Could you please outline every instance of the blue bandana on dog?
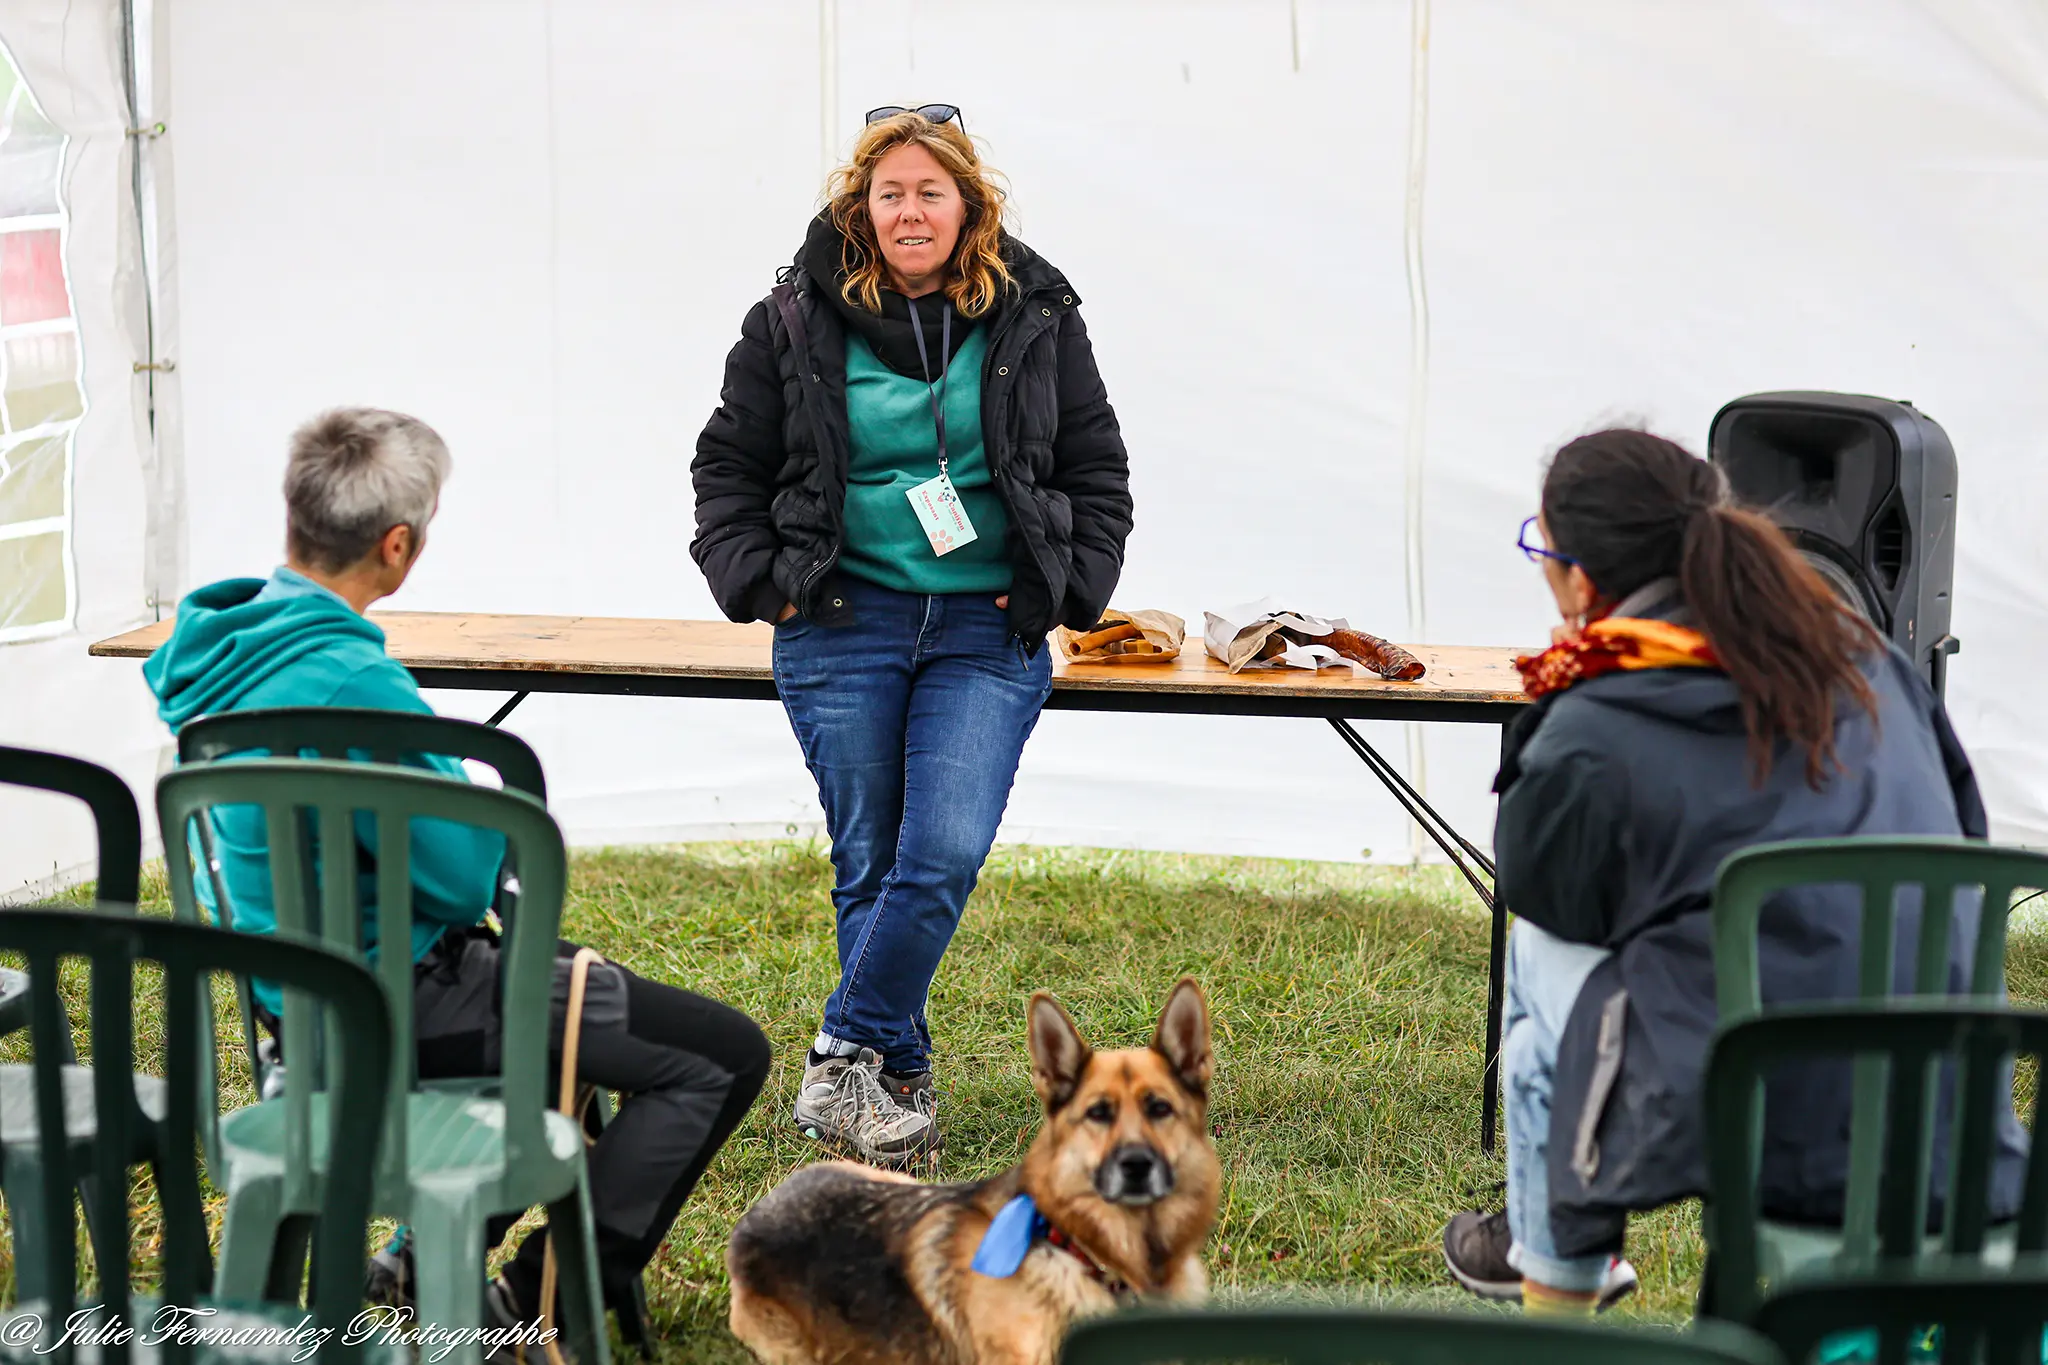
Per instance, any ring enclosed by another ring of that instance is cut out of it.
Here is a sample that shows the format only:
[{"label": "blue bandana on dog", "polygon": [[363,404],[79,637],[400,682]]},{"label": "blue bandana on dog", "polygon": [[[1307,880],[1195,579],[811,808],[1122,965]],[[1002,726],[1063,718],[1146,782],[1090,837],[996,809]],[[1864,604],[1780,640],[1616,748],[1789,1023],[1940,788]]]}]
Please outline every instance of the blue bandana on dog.
[{"label": "blue bandana on dog", "polygon": [[976,1273],[993,1278],[1010,1278],[1018,1272],[1032,1245],[1049,1231],[1050,1223],[1038,1211],[1030,1194],[1019,1194],[1004,1205],[990,1223],[971,1263],[971,1269]]}]

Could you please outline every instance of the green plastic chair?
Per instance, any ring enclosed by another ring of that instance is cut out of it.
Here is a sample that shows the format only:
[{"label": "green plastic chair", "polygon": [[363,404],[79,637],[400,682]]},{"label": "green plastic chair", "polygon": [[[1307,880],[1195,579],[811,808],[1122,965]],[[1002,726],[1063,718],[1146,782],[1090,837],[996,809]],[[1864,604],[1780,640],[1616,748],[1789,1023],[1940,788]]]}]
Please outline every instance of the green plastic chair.
[{"label": "green plastic chair", "polygon": [[[0,785],[38,790],[79,800],[87,806],[93,817],[97,842],[96,899],[104,905],[132,910],[139,897],[141,834],[138,806],[125,782],[115,773],[89,761],[57,753],[0,745]],[[0,1036],[27,1026],[30,1011],[28,975],[14,969],[0,968]]]},{"label": "green plastic chair", "polygon": [[[413,1083],[412,966],[407,953],[379,953],[375,967],[393,1009],[391,1097],[375,1180],[374,1211],[408,1223],[414,1231],[420,1320],[450,1325],[482,1322],[487,1221],[546,1204],[561,1276],[565,1343],[585,1365],[603,1365],[610,1358],[602,1318],[582,1129],[546,1105],[552,967],[567,870],[561,833],[544,808],[528,797],[474,786],[413,769],[371,763],[272,759],[258,762],[203,764],[165,774],[156,791],[161,828],[174,831],[215,806],[252,805],[264,809],[279,933],[357,952],[362,941],[354,814],[364,811],[375,821],[378,934],[384,943],[409,943],[411,926],[410,820],[436,818],[500,832],[519,861],[519,908],[504,950],[501,1094],[419,1090]],[[230,1196],[222,1235],[220,1281],[224,1294],[273,1295],[300,1264],[288,1224],[307,1215],[327,1168],[323,1153],[310,1177],[297,1181],[274,1123],[231,1116],[218,1126],[214,1179]],[[179,918],[198,918],[190,845],[166,840],[172,899]],[[467,1341],[445,1359],[473,1363],[481,1352]],[[304,1064],[287,1036],[286,1072]],[[321,858],[319,848],[348,848],[344,858]]]},{"label": "green plastic chair", "polygon": [[[1765,844],[1731,856],[1718,871],[1713,912],[1714,956],[1719,1017],[1723,1027],[1762,1011],[1758,958],[1758,924],[1769,899],[1782,889],[1840,884],[1860,889],[1862,919],[1857,996],[1866,1001],[1894,998],[1898,890],[1904,886],[1920,888],[1921,915],[1911,972],[1911,994],[2001,1001],[2005,994],[2006,917],[2017,890],[2048,887],[2048,855],[1955,838],[1854,838]],[[1875,1205],[1852,1199],[1841,1231],[1769,1220],[1761,1228],[1763,1273],[1776,1276],[1839,1256],[1847,1239],[1865,1246],[1874,1235]],[[1849,1180],[1853,1189],[1876,1189],[1885,1064],[1867,1057],[1854,1063]],[[1959,894],[1982,889],[1981,907],[1966,997],[1949,996],[1950,943]],[[1700,1288],[1699,1312],[1721,1316],[1719,1255],[1709,1218],[1709,1260]]]},{"label": "green plastic chair", "polygon": [[[0,745],[0,784],[64,796],[83,802],[91,812],[97,837],[97,902],[103,911],[133,915],[139,889],[141,834],[138,809],[131,791],[118,775],[94,763],[66,755]],[[35,1153],[41,1144],[32,1069],[24,1064],[0,1065],[0,1149],[14,1148],[20,1153],[8,1177],[1,1181],[12,1215],[11,1235],[19,1293],[39,1295],[47,1288],[40,1283],[41,1185]],[[91,1070],[77,1066],[67,1024],[50,1048],[67,1068],[63,1073],[76,1120],[68,1132],[74,1144],[92,1143]],[[0,1035],[28,1027],[35,994],[30,973],[0,968]],[[151,1076],[135,1076],[138,1101],[154,1113],[162,1111],[162,1083]],[[100,1233],[90,1192],[93,1177],[88,1173],[79,1181],[96,1246]],[[150,1160],[153,1150],[145,1142],[118,1148],[128,1163]]]},{"label": "green plastic chair", "polygon": [[1536,1321],[1510,1314],[1383,1312],[1356,1310],[1278,1307],[1259,1309],[1132,1310],[1081,1322],[1070,1331],[1059,1358],[1061,1365],[1219,1365],[1223,1362],[1259,1362],[1263,1365],[1563,1365],[1781,1365],[1779,1353],[1763,1338],[1725,1323],[1703,1323],[1687,1333]]},{"label": "green plastic chair", "polygon": [[1915,1268],[1844,1282],[1797,1287],[1767,1299],[1758,1310],[1757,1330],[1771,1339],[1791,1365],[1805,1365],[1817,1359],[1840,1365],[1903,1365],[1908,1361],[1939,1360],[1944,1365],[2037,1365],[2048,1360],[2048,1265],[2020,1265],[1989,1273],[1980,1265]]},{"label": "green plastic chair", "polygon": [[[187,722],[177,733],[179,765],[190,765],[257,753],[268,756],[352,759],[360,755],[373,762],[397,766],[404,755],[429,753],[485,763],[497,772],[507,790],[522,792],[546,804],[545,778],[538,757],[522,739],[501,729],[452,718],[369,708],[291,707],[215,713]],[[261,1094],[271,1066],[260,1050],[260,1033],[249,981],[237,983],[248,1066],[256,1093]],[[233,907],[219,870],[211,820],[196,820],[193,831],[199,841],[220,923],[233,928]],[[455,1087],[476,1090],[475,1084]]]},{"label": "green plastic chair", "polygon": [[[2048,1141],[2032,1143],[2018,1219],[2000,1226],[1990,1223],[1989,1200],[1999,1124],[2012,1103],[2008,1066],[2015,1055],[2048,1056],[2048,1013],[1916,996],[1874,1004],[1793,1006],[1720,1026],[1709,1053],[1705,1089],[1709,1186],[1704,1222],[1716,1264],[1715,1316],[1746,1324],[1760,1321],[1767,1279],[1771,1297],[1811,1283],[1860,1283],[1961,1266],[1983,1274],[2048,1251]],[[1844,1205],[1854,1212],[1826,1254],[1788,1261],[1759,1211],[1764,1078],[1789,1057],[1852,1057],[1858,1060],[1857,1105],[1866,1104],[1864,1072],[1875,1077],[1866,1101],[1876,1117],[1852,1131],[1852,1142],[1872,1152],[1872,1160],[1852,1167]],[[1936,1113],[1945,1074],[1951,1087],[1948,1164],[1941,1232],[1929,1235]],[[2045,1092],[2037,1091],[2031,1128],[2041,1135]]]},{"label": "green plastic chair", "polygon": [[[216,713],[187,722],[177,734],[179,764],[190,765],[258,752],[268,756],[356,759],[398,766],[405,755],[434,754],[483,763],[495,771],[504,787],[546,803],[545,773],[537,755],[523,738],[497,727],[449,717],[368,708],[280,707]],[[652,1354],[643,1278],[637,1274],[632,1281],[632,1300],[617,1313],[621,1337],[644,1354]],[[255,1091],[260,1095],[269,1067],[258,1045],[259,1030],[249,981],[237,982],[247,1058]],[[232,927],[232,904],[218,871],[211,821],[194,821],[222,924]],[[609,1091],[599,1088],[587,1112],[587,1127],[593,1141],[613,1117]],[[423,1081],[421,1087],[490,1094],[496,1091],[496,1079],[465,1079]],[[513,908],[510,895],[501,897],[500,916],[508,922]]]},{"label": "green plastic chair", "polygon": [[[214,1059],[208,1048],[212,973],[255,973],[282,983],[293,1001],[293,1044],[309,1048],[323,1042],[337,1062],[334,1086],[323,1095],[293,1078],[282,1097],[254,1107],[276,1129],[300,1183],[308,1179],[317,1153],[374,1153],[382,1124],[391,1025],[382,989],[361,965],[316,946],[266,940],[196,925],[49,908],[0,911],[0,948],[25,954],[36,978],[55,981],[60,959],[83,956],[90,963],[91,1034],[97,1067],[85,1103],[95,1120],[97,1142],[68,1144],[68,1160],[98,1176],[91,1203],[101,1235],[95,1243],[101,1322],[112,1312],[136,1330],[137,1345],[155,1335],[160,1306],[220,1310],[191,1325],[210,1331],[289,1330],[307,1316],[300,1308],[233,1303],[205,1296],[207,1229],[196,1155],[198,1128],[214,1112]],[[69,1182],[51,1180],[40,1190],[36,1212],[49,1230],[36,1254],[43,1291],[0,1326],[0,1344],[24,1360],[127,1359],[128,1342],[83,1347],[75,1340],[59,1343],[66,1318],[82,1305]],[[360,1307],[360,1255],[367,1228],[372,1163],[341,1162],[312,1199],[320,1237],[310,1296],[311,1329],[333,1332],[322,1355],[357,1356],[341,1332]],[[153,1149],[161,1214],[160,1300],[139,1299],[131,1281],[128,1188],[120,1151],[145,1144]],[[37,991],[31,1026],[35,1101],[41,1133],[64,1132],[80,1108],[61,1057],[67,1030],[55,992]],[[167,1081],[162,1112],[148,1113],[125,1080],[134,1060],[135,963],[160,964],[163,994],[151,1003],[166,1030]],[[168,1360],[283,1359],[290,1351],[206,1349],[174,1337],[153,1351]],[[20,1148],[0,1154],[11,1178]]]}]

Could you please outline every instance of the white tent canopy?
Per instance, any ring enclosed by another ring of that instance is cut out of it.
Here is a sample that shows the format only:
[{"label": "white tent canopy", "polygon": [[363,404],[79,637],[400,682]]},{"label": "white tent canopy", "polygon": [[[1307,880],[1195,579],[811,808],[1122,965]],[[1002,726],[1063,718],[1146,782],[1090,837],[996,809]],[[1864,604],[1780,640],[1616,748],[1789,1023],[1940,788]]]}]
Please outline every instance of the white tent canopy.
[{"label": "white tent canopy", "polygon": [[[1962,470],[1950,703],[2004,839],[2048,843],[2048,731],[2032,711],[2048,662],[2048,539],[2037,527],[2048,475],[2048,13],[2026,0],[1758,0],[1692,7],[1616,0],[1266,0],[994,5],[934,0],[780,0],[744,6],[628,0],[137,0],[137,109],[126,106],[119,0],[0,0],[0,34],[67,145],[67,253],[90,407],[78,429],[69,487],[76,602],[62,635],[0,647],[0,737],[112,762],[144,793],[167,740],[133,665],[86,658],[84,646],[217,577],[264,573],[280,558],[282,446],[293,425],[325,405],[363,402],[416,412],[447,436],[457,461],[426,559],[393,608],[677,617],[717,615],[691,558],[690,455],[742,316],[794,252],[829,166],[873,104],[954,101],[1012,182],[1017,231],[1075,282],[1129,446],[1139,518],[1117,604],[1200,612],[1269,593],[1396,638],[1510,646],[1546,637],[1547,596],[1511,545],[1549,448],[1601,421],[1639,420],[1698,449],[1720,404],[1758,389],[1823,388],[1910,399],[1949,431]],[[1025,757],[1004,838],[1326,858],[1407,859],[1414,836],[1397,809],[1316,721],[1047,714]],[[535,696],[512,722],[541,750],[558,814],[579,843],[773,835],[817,828],[816,799],[782,715],[762,703]],[[1484,838],[1497,734],[1483,727],[1430,727],[1424,747],[1428,794],[1468,834]],[[0,795],[0,890],[88,862],[84,818]],[[437,708],[481,717],[503,697],[439,693]],[[1395,727],[1367,730],[1396,759],[1415,757]]]}]

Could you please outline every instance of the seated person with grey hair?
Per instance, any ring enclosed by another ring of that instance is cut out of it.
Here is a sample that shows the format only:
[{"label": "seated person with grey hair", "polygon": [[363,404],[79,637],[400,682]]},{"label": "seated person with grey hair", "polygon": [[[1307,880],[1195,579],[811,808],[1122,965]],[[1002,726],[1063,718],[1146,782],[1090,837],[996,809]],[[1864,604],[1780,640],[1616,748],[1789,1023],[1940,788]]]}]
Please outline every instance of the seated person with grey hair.
[{"label": "seated person with grey hair", "polygon": [[[353,407],[324,413],[294,433],[286,473],[287,561],[267,579],[230,579],[198,589],[181,602],[172,636],[143,669],[171,729],[207,713],[278,706],[348,706],[431,713],[410,673],[386,654],[384,633],[363,614],[372,603],[397,591],[418,560],[451,463],[446,444],[428,425],[403,414]],[[751,1105],[765,1079],[771,1055],[762,1031],[740,1011],[606,963],[589,975],[578,1063],[579,1079],[631,1095],[589,1153],[589,1177],[605,1297],[621,1305],[708,1164]],[[494,1074],[501,1035],[497,937],[486,925],[505,851],[503,836],[452,822],[416,822],[412,841],[414,1002],[419,1071],[423,1077]],[[265,933],[276,927],[261,811],[243,805],[211,814],[236,928]],[[512,1326],[537,1317],[546,1237],[536,1230],[485,1292],[489,1326]],[[401,1240],[380,1257],[372,1288],[385,1302],[409,1302],[411,1251]],[[257,982],[258,1005],[274,1037],[281,998],[274,985]],[[374,879],[366,879],[363,910],[367,940],[374,944]],[[465,777],[452,758],[422,755],[418,761],[451,778]],[[491,1234],[502,1239],[514,1221],[507,1217]],[[198,891],[211,904],[212,888],[201,878]]]}]

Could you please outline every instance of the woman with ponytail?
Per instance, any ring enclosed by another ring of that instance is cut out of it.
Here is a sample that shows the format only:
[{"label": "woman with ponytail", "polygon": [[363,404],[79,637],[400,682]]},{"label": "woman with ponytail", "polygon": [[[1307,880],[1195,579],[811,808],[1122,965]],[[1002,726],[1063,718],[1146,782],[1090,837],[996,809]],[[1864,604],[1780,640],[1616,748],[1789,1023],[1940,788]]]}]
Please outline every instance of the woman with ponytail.
[{"label": "woman with ponytail", "polygon": [[[1970,767],[1933,692],[1907,661],[1832,593],[1767,518],[1731,503],[1721,472],[1670,442],[1637,430],[1609,430],[1575,439],[1556,454],[1520,546],[1542,569],[1563,618],[1547,651],[1518,662],[1534,704],[1513,729],[1498,782],[1498,889],[1513,913],[1502,1055],[1507,1121],[1507,1210],[1458,1214],[1444,1231],[1445,1260],[1461,1284],[1485,1297],[1522,1300],[1528,1310],[1587,1314],[1633,1288],[1636,1275],[1620,1257],[1627,1215],[1705,1192],[1701,1074],[1716,1019],[1709,904],[1718,864],[1741,848],[1776,840],[1864,835],[1986,835],[1985,814]],[[1771,1217],[1828,1224],[1840,1220],[1847,1165],[1848,1073],[1842,1066],[1788,1066],[1767,1092],[1763,1209]],[[1858,893],[1841,886],[1781,892],[1766,912],[1759,938],[1765,1004],[1855,996]],[[2016,1213],[2025,1140],[2008,1113],[1993,1214]]]}]

